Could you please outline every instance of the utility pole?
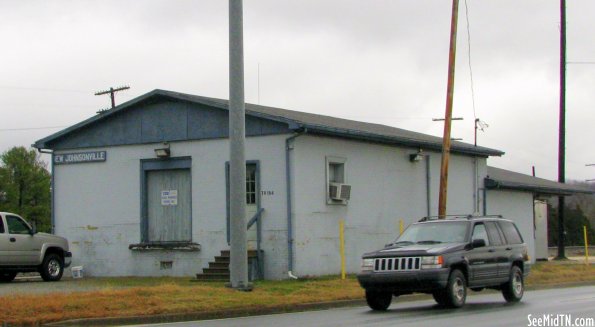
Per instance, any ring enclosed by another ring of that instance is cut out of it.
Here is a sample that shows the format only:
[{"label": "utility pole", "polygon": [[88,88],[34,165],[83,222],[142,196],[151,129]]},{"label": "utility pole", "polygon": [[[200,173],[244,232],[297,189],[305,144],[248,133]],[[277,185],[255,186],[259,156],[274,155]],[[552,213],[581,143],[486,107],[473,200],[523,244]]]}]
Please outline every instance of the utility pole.
[{"label": "utility pole", "polygon": [[[561,27],[560,32],[560,92],[559,115],[559,136],[558,159],[558,182],[565,183],[565,99],[566,77],[566,0],[561,0],[560,3]],[[556,259],[561,260],[566,259],[565,254],[565,238],[564,219],[565,201],[564,196],[558,196],[558,253]]]},{"label": "utility pole", "polygon": [[115,88],[111,87],[110,88],[109,90],[101,91],[95,93],[96,96],[101,95],[108,94],[109,92],[111,99],[111,108],[113,108],[116,106],[115,103],[115,94],[116,92],[125,90],[130,89],[130,86],[123,86]]},{"label": "utility pole", "polygon": [[439,218],[444,219],[446,215],[447,194],[448,176],[448,169],[449,165],[451,124],[454,89],[455,73],[456,45],[458,16],[458,10],[459,0],[453,0],[451,20],[450,46],[449,55],[447,94],[443,140],[441,163],[440,188],[439,191]]},{"label": "utility pole", "polygon": [[247,227],[245,218],[246,212],[246,183],[245,142],[245,117],[244,84],[243,39],[243,15],[242,0],[229,0],[229,83],[230,87],[229,110],[230,162],[230,282],[229,287],[239,290],[250,291],[252,286],[249,282],[248,277],[247,240],[246,233]]}]

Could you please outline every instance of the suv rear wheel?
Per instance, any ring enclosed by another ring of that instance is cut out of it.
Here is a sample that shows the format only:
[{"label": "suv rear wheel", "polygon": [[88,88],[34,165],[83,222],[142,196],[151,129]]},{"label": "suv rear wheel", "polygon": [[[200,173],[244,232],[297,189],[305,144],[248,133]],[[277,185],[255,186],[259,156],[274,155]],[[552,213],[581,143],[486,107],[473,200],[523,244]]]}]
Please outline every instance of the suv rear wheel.
[{"label": "suv rear wheel", "polygon": [[63,258],[59,255],[55,253],[51,253],[46,255],[41,266],[40,273],[44,281],[56,281],[60,280],[63,274],[64,268],[64,263]]},{"label": "suv rear wheel", "polygon": [[11,282],[16,277],[17,273],[15,272],[0,272],[0,282]]},{"label": "suv rear wheel", "polygon": [[512,266],[509,277],[509,281],[502,286],[502,293],[504,297],[507,302],[519,302],[523,296],[524,292],[524,285],[523,274],[521,270],[518,266]]},{"label": "suv rear wheel", "polygon": [[386,311],[391,303],[393,294],[389,292],[372,291],[366,290],[365,295],[366,293],[366,300],[369,307],[374,310],[379,311]]}]

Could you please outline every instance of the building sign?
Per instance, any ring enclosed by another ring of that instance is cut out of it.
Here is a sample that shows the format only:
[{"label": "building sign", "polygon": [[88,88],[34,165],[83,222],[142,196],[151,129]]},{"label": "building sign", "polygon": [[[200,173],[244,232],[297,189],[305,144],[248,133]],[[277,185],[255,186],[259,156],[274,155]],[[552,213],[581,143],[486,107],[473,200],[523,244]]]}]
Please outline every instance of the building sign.
[{"label": "building sign", "polygon": [[165,191],[161,191],[161,205],[164,206],[177,206],[178,204],[178,190],[163,190]]},{"label": "building sign", "polygon": [[98,162],[102,162],[106,161],[106,151],[95,151],[91,152],[70,153],[66,154],[54,154],[54,164],[70,164],[79,163]]}]

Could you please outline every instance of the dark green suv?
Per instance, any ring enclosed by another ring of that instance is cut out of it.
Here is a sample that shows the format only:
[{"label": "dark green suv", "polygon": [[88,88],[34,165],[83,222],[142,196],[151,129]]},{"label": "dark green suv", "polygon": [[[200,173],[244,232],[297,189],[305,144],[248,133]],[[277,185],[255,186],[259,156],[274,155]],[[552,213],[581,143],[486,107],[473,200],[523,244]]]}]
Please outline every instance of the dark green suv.
[{"label": "dark green suv", "polygon": [[444,306],[459,307],[464,305],[468,288],[478,292],[486,288],[501,290],[506,302],[519,302],[524,292],[524,279],[530,271],[530,264],[526,246],[519,231],[513,222],[500,217],[474,216],[448,217],[446,219],[424,218],[408,227],[402,235],[383,249],[363,255],[361,273],[357,275],[360,285],[365,289],[367,303],[373,310],[387,310],[393,297],[416,292],[432,294],[437,303]]}]

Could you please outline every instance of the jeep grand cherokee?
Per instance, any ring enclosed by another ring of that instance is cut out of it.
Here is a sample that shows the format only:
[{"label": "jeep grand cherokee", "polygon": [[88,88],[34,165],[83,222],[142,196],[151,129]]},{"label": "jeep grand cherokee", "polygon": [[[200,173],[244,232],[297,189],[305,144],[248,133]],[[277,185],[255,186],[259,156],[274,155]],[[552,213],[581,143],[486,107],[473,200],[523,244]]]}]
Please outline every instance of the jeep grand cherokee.
[{"label": "jeep grand cherokee", "polygon": [[460,307],[464,305],[468,287],[475,291],[480,291],[485,288],[500,290],[507,302],[518,302],[522,298],[524,290],[524,279],[530,271],[529,256],[521,235],[512,221],[494,217],[464,216],[466,217],[449,217],[445,219],[425,218],[409,226],[402,235],[383,249],[363,255],[361,273],[357,275],[360,285],[365,289],[367,304],[374,310],[386,310],[390,305],[392,297],[417,292],[432,294],[438,304],[451,307]]}]

